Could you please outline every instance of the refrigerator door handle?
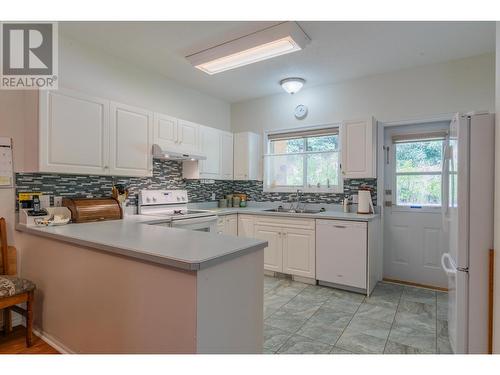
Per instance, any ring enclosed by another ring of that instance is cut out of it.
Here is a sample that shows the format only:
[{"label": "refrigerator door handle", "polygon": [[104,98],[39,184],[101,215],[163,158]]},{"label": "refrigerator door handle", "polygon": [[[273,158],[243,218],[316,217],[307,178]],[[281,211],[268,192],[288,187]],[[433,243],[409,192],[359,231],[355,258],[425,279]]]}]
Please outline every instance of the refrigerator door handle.
[{"label": "refrigerator door handle", "polygon": [[448,275],[452,274],[456,274],[457,270],[451,257],[449,253],[443,253],[441,259],[441,264],[442,268],[445,272]]}]

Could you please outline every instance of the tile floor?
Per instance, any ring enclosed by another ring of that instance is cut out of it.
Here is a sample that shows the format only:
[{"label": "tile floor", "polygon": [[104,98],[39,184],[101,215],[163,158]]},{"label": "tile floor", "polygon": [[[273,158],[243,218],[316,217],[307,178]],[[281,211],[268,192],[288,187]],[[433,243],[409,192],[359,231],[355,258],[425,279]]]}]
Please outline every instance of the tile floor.
[{"label": "tile floor", "polygon": [[447,293],[383,282],[378,283],[370,297],[337,289],[310,285],[285,279],[266,276],[264,282],[264,353],[317,354],[323,353],[342,354],[360,353],[375,354],[418,354],[451,353],[447,330]]}]

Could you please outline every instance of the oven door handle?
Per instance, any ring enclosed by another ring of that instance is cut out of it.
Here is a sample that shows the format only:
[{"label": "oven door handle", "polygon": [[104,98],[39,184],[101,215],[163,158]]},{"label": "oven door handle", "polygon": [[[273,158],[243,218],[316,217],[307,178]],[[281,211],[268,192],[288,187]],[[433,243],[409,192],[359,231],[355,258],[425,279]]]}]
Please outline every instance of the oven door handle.
[{"label": "oven door handle", "polygon": [[172,220],[172,227],[175,227],[181,225],[186,225],[202,223],[207,223],[216,222],[217,220],[217,216],[204,216],[206,217],[202,217],[187,219],[182,219]]}]

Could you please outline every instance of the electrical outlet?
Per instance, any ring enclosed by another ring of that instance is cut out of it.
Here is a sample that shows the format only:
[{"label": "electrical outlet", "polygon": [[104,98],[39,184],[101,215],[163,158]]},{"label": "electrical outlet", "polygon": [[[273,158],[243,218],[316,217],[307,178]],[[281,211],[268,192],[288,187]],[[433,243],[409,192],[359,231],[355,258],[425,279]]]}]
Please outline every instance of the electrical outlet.
[{"label": "electrical outlet", "polygon": [[61,207],[62,205],[62,197],[58,196],[55,196],[54,199],[54,206],[57,207]]},{"label": "electrical outlet", "polygon": [[211,200],[215,200],[216,199],[216,195],[217,194],[213,193],[211,195]]}]

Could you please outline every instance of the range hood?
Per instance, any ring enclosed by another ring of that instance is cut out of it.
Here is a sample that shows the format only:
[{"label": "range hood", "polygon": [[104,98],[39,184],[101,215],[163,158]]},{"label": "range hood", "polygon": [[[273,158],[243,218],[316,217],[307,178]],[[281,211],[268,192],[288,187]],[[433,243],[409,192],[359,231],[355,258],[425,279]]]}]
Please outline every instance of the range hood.
[{"label": "range hood", "polygon": [[187,161],[206,160],[207,158],[206,156],[199,154],[195,154],[183,153],[176,151],[172,151],[164,150],[158,145],[154,143],[152,150],[154,159],[172,160],[181,161]]}]

